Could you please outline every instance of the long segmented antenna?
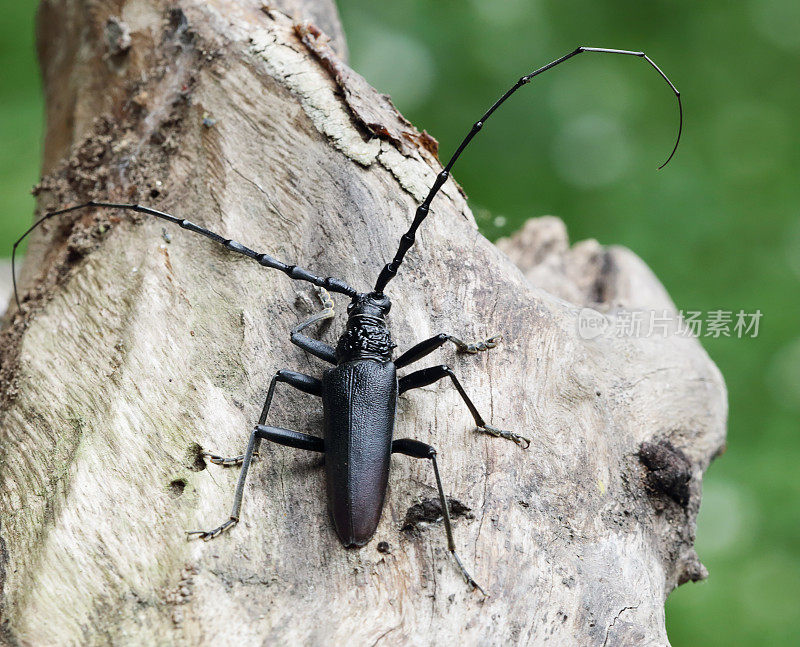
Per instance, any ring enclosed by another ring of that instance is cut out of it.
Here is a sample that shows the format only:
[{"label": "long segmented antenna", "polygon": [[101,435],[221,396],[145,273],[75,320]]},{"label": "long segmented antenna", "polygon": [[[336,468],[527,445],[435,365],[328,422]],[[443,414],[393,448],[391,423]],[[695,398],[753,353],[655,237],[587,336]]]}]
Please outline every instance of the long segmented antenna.
[{"label": "long segmented antenna", "polygon": [[21,310],[17,289],[15,266],[15,257],[18,245],[34,230],[44,222],[54,217],[86,208],[107,208],[127,210],[154,216],[178,225],[182,228],[199,234],[223,245],[228,249],[246,256],[256,261],[262,266],[277,269],[285,273],[292,279],[306,281],[330,291],[353,297],[358,293],[342,280],[332,277],[321,278],[302,268],[286,264],[264,253],[257,252],[243,245],[184,219],[178,218],[167,213],[139,205],[91,201],[48,213],[38,220],[14,243],[12,251],[12,280],[17,307]]},{"label": "long segmented antenna", "polygon": [[444,168],[438,175],[427,196],[418,207],[413,221],[407,232],[401,237],[398,249],[393,260],[384,267],[379,276],[374,289],[376,293],[381,294],[390,280],[395,277],[406,253],[414,244],[416,231],[428,214],[431,202],[447,179],[454,164],[488,118],[518,89],[529,82],[536,76],[584,52],[631,55],[645,59],[667,83],[677,97],[679,112],[679,127],[675,144],[668,158],[659,168],[663,168],[673,157],[678,147],[682,131],[683,112],[679,91],[659,67],[644,52],[588,47],[578,47],[577,49],[522,77],[498,100],[490,108],[472,127]]}]

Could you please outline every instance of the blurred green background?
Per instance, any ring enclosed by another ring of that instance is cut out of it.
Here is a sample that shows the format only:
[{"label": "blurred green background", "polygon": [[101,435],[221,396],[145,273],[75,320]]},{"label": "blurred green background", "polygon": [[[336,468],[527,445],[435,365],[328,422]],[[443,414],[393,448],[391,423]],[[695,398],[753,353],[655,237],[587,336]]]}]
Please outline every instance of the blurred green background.
[{"label": "blurred green background", "polygon": [[[706,582],[681,586],[667,601],[667,626],[673,646],[800,645],[800,426],[800,119],[800,2],[796,0],[680,0],[581,2],[570,0],[402,0],[380,3],[369,0],[339,0],[354,68],[392,98],[407,118],[439,139],[443,157],[449,155],[475,119],[518,77],[582,44],[645,50],[669,75],[684,97],[686,117],[682,146],[669,166],[656,173],[672,146],[677,121],[674,97],[652,69],[634,58],[587,55],[565,64],[519,92],[490,122],[455,169],[485,234],[493,239],[513,232],[529,217],[555,213],[566,221],[573,241],[589,237],[630,247],[654,269],[681,309],[763,311],[758,338],[702,339],[727,381],[730,400],[729,450],[707,473],[697,539],[698,552],[711,573]],[[4,215],[0,220],[0,250],[7,250],[32,217],[31,187],[37,180],[43,108],[32,39],[35,1],[0,0],[0,186]]]}]

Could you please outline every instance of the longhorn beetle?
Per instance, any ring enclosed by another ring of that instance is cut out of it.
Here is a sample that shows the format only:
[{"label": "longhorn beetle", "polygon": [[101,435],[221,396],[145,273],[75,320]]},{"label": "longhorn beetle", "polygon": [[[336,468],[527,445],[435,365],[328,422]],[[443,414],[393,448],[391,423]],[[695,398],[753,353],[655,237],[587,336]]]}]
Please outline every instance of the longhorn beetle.
[{"label": "longhorn beetle", "polygon": [[[675,145],[661,169],[672,159],[681,137],[683,113],[679,91],[662,71],[644,52],[588,47],[580,47],[521,78],[487,110],[473,126],[436,179],[419,207],[407,232],[403,234],[393,260],[383,267],[371,292],[359,292],[338,277],[321,278],[300,267],[287,264],[184,219],[141,205],[93,201],[48,213],[32,225],[12,247],[12,272],[17,306],[21,310],[14,269],[16,248],[29,233],[48,219],[84,208],[104,208],[128,210],[159,218],[206,237],[267,267],[280,270],[292,279],[309,282],[320,288],[324,309],[290,331],[291,343],[335,367],[325,370],[321,379],[289,370],[279,370],[271,379],[263,409],[243,454],[229,458],[206,452],[203,456],[222,466],[242,465],[229,519],[213,530],[187,532],[207,540],[216,537],[238,523],[248,467],[262,440],[324,454],[329,507],[336,532],[344,547],[362,547],[372,538],[381,517],[392,452],[431,461],[435,478],[449,550],[467,584],[484,592],[464,567],[455,549],[449,510],[437,464],[435,448],[414,439],[392,439],[398,395],[448,377],[470,411],[478,430],[493,436],[506,438],[526,449],[531,442],[523,436],[488,425],[449,366],[441,365],[418,370],[399,378],[396,371],[417,362],[449,341],[460,351],[472,354],[495,347],[497,336],[471,345],[445,332],[421,342],[392,360],[393,345],[386,319],[392,303],[384,290],[394,277],[415,240],[415,234],[429,212],[431,202],[447,180],[456,161],[488,119],[514,92],[538,75],[584,52],[631,55],[645,59],[669,85],[678,100],[679,126]],[[278,382],[323,399],[324,438],[265,424]],[[327,292],[341,293],[350,298],[347,325],[335,348],[301,333],[308,326],[333,316],[333,302]]]}]

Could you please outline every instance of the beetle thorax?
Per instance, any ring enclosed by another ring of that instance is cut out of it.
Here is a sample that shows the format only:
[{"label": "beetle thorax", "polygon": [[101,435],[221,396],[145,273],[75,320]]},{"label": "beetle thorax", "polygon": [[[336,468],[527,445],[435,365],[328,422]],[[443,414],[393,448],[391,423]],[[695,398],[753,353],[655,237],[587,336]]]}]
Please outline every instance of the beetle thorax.
[{"label": "beetle thorax", "polygon": [[366,359],[378,361],[390,361],[395,345],[392,341],[385,318],[389,311],[391,304],[387,296],[370,293],[356,295],[348,306],[348,318],[346,330],[339,339],[336,349],[336,355],[338,363],[342,363],[355,360]]}]

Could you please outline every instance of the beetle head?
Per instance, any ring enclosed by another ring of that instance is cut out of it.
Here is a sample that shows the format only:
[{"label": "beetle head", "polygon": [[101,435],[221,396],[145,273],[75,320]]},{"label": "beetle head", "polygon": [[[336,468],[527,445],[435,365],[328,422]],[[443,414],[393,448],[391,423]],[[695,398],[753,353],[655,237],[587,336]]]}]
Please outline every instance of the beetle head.
[{"label": "beetle head", "polygon": [[391,302],[388,296],[373,292],[368,293],[361,293],[354,296],[347,308],[348,317],[377,317],[384,320],[391,307]]}]

